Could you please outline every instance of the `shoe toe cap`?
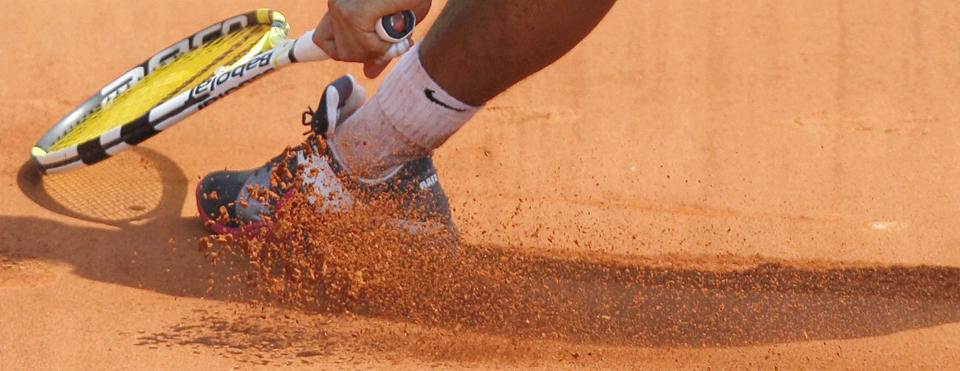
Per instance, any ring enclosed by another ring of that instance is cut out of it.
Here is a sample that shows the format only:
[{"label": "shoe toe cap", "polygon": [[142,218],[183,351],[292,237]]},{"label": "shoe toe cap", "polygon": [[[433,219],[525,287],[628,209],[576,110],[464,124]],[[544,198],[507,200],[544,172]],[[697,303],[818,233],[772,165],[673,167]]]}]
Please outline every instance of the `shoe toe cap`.
[{"label": "shoe toe cap", "polygon": [[[197,188],[197,203],[201,213],[205,214],[208,218],[217,222],[223,224],[233,227],[237,226],[237,219],[234,204],[242,190],[249,172],[223,171],[217,171],[204,176]],[[227,214],[225,219],[223,215],[225,211]]]}]

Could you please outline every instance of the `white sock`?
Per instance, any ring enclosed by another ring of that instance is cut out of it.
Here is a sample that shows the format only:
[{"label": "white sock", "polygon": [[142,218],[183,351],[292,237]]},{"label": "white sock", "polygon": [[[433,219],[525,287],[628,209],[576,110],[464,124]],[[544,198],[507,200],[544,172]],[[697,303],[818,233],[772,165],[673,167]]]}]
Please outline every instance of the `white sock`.
[{"label": "white sock", "polygon": [[467,105],[454,98],[438,85],[421,66],[419,55],[419,43],[411,51],[405,54],[387,76],[371,99],[351,116],[337,127],[334,139],[339,160],[351,175],[372,182],[391,176],[405,162],[425,156],[442,144],[481,108]]}]

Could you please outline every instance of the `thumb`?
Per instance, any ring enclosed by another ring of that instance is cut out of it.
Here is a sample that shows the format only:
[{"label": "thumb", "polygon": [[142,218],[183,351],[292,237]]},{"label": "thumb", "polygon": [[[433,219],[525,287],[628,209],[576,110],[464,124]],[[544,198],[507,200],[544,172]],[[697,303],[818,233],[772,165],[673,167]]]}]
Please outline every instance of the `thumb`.
[{"label": "thumb", "polygon": [[389,63],[389,60],[382,61],[378,60],[377,61],[369,62],[364,63],[364,75],[368,78],[373,79],[380,75]]}]

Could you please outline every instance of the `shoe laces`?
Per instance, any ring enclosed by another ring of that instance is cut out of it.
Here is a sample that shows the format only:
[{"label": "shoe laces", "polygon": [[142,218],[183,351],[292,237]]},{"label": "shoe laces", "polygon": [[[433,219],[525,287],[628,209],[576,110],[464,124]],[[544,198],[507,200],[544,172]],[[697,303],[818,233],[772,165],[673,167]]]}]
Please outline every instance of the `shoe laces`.
[{"label": "shoe laces", "polygon": [[321,118],[321,115],[317,115],[317,113],[314,109],[307,105],[307,110],[302,112],[302,125],[311,127],[302,134],[307,135],[311,133],[319,134],[323,136],[327,129],[328,124],[325,120]]}]

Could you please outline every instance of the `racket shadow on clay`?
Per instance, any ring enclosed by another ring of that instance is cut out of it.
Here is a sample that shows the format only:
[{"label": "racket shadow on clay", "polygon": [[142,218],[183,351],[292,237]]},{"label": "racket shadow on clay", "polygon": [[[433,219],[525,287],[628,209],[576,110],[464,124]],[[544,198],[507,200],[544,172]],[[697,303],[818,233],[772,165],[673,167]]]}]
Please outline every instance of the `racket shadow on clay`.
[{"label": "racket shadow on clay", "polygon": [[64,217],[5,216],[0,218],[7,239],[0,238],[0,259],[15,262],[30,262],[51,269],[59,263],[68,263],[73,274],[88,279],[139,288],[177,296],[227,298],[218,291],[211,291],[207,279],[227,274],[210,265],[201,254],[196,253],[197,240],[205,234],[195,217],[181,216],[182,205],[187,196],[188,180],[178,165],[160,153],[143,147],[136,147],[94,166],[86,167],[65,173],[41,176],[32,160],[27,160],[19,169],[17,180],[21,192],[39,206],[66,217],[98,224],[68,222]]},{"label": "racket shadow on clay", "polygon": [[74,171],[49,175],[41,175],[33,161],[28,161],[21,167],[17,177],[18,184],[23,194],[42,207],[59,214],[82,220],[94,222],[121,228],[145,223],[161,214],[168,214],[172,218],[179,217],[180,206],[186,194],[187,180],[181,169],[169,159],[155,151],[141,147],[136,147],[96,166],[84,167]]}]

